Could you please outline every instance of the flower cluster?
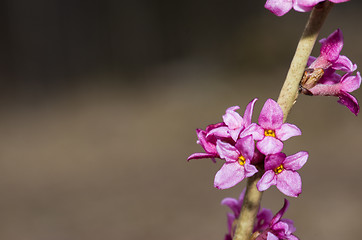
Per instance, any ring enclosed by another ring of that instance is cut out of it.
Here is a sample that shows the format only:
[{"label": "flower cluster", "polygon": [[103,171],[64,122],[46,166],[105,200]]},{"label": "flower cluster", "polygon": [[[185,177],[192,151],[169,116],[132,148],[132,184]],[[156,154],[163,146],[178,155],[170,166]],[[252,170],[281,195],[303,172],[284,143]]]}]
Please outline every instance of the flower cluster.
[{"label": "flower cluster", "polygon": [[252,123],[252,116],[254,105],[257,100],[256,98],[247,105],[243,118],[235,111],[240,108],[236,106],[228,108],[223,116],[223,122],[207,126],[206,130],[197,129],[198,143],[204,148],[205,152],[201,153],[195,153],[189,156],[188,160],[204,158],[219,158],[225,161],[220,170],[216,173],[214,181],[214,187],[221,189],[226,189],[234,186],[246,178],[252,176],[259,171],[265,172],[261,178],[257,185],[259,191],[264,191],[274,184],[283,193],[289,196],[297,197],[301,192],[301,186],[302,184],[300,176],[296,171],[300,169],[306,162],[308,157],[308,153],[303,151],[287,157],[283,152],[283,142],[291,137],[301,135],[301,131],[297,126],[287,123],[283,123],[283,113],[278,103],[269,98],[265,103],[258,118],[258,123]]},{"label": "flower cluster", "polygon": [[[255,240],[277,240],[279,239],[298,240],[298,238],[292,234],[296,229],[293,224],[293,221],[289,219],[282,219],[282,217],[286,211],[289,205],[289,203],[285,198],[283,207],[279,211],[273,218],[272,210],[264,208],[260,209],[256,217],[256,222],[253,231],[253,235]],[[226,198],[222,200],[221,204],[229,207],[232,211],[232,213],[228,213],[227,216],[228,233],[225,236],[224,240],[232,240],[233,236],[235,232],[235,220],[239,218],[240,213],[243,203],[245,188],[240,195],[238,199],[230,198]]]},{"label": "flower cluster", "polygon": [[[321,2],[323,2],[326,0],[267,0],[265,6],[265,8],[269,10],[273,13],[278,16],[281,16],[285,14],[291,10],[292,8],[297,11],[302,12],[307,12],[311,10],[316,5]],[[338,3],[349,1],[350,0],[329,0],[329,2]]]},{"label": "flower cluster", "polygon": [[[308,95],[319,96],[335,96],[339,98],[338,103],[344,105],[353,113],[357,115],[359,111],[359,105],[357,100],[353,95],[349,94],[359,88],[361,84],[361,76],[358,71],[355,76],[351,74],[357,69],[357,65],[352,63],[346,56],[340,54],[343,47],[343,36],[341,30],[338,29],[325,39],[320,40],[321,45],[320,54],[317,58],[311,57],[309,59],[305,73],[301,82],[301,92]],[[343,72],[341,75],[335,72],[337,71]]]}]

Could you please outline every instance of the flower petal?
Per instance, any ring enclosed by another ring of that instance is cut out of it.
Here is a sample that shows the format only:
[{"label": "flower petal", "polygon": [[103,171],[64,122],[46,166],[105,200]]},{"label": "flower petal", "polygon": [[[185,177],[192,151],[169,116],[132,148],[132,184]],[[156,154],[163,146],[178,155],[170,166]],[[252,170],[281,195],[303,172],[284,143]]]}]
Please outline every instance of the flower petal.
[{"label": "flower petal", "polygon": [[292,1],[288,0],[267,0],[265,5],[263,6],[267,9],[273,13],[278,16],[281,16],[285,14],[289,11],[290,11],[293,5]]},{"label": "flower petal", "polygon": [[338,59],[335,61],[331,67],[336,70],[340,70],[346,72],[352,72],[356,70],[357,69],[357,65],[352,63],[346,56],[342,55],[340,55]]},{"label": "flower petal", "polygon": [[225,115],[223,115],[223,120],[227,126],[231,129],[235,129],[240,128],[243,126],[244,122],[242,118],[238,113],[234,111],[238,109],[241,107],[235,106],[232,107],[228,108]]},{"label": "flower petal", "polygon": [[224,205],[229,207],[233,212],[236,217],[240,212],[241,208],[241,206],[239,206],[239,201],[233,198],[225,198],[221,201],[221,205]]},{"label": "flower petal", "polygon": [[264,231],[269,225],[273,217],[273,214],[271,210],[270,209],[262,208],[257,215],[257,221],[254,227],[254,228],[253,232],[258,231]]},{"label": "flower petal", "polygon": [[341,91],[338,97],[339,97],[338,103],[339,103],[346,106],[351,112],[357,116],[359,112],[359,105],[357,99],[352,95],[343,91]]},{"label": "flower petal", "polygon": [[237,141],[235,145],[236,149],[239,151],[242,156],[250,160],[252,160],[252,159],[254,155],[255,145],[252,135],[248,135],[248,136],[242,138]]},{"label": "flower petal", "polygon": [[301,130],[295,125],[287,123],[283,123],[285,124],[282,124],[281,128],[275,130],[276,136],[276,137],[282,141],[284,141],[290,138],[291,137],[301,135]]},{"label": "flower petal", "polygon": [[346,92],[352,92],[360,88],[361,82],[361,76],[359,72],[358,71],[356,76],[351,76],[348,73],[343,76],[342,75],[341,84],[342,85],[341,89]]},{"label": "flower petal", "polygon": [[194,153],[190,155],[187,159],[187,161],[195,159],[213,158],[218,157],[216,154],[206,153]]},{"label": "flower petal", "polygon": [[256,98],[250,102],[247,106],[245,110],[243,119],[244,121],[244,126],[246,127],[250,125],[252,120],[252,115],[255,102],[259,99]]},{"label": "flower petal", "polygon": [[228,143],[222,141],[218,139],[216,144],[216,148],[218,153],[220,156],[220,158],[224,159],[228,162],[233,162],[237,161],[237,160],[240,155],[240,154],[236,148],[232,145]]},{"label": "flower petal", "polygon": [[330,62],[335,62],[338,58],[341,51],[343,47],[343,37],[342,33],[340,29],[337,29],[325,39],[319,40],[322,45],[320,51],[320,55],[322,56]]},{"label": "flower petal", "polygon": [[206,138],[212,137],[213,135],[213,137],[222,138],[230,138],[231,136],[229,130],[229,128],[225,126],[221,126],[223,127],[219,127],[211,130],[207,133]]},{"label": "flower petal", "polygon": [[302,183],[300,175],[296,172],[284,169],[282,172],[277,175],[277,178],[276,187],[284,194],[291,197],[297,197],[302,191]]},{"label": "flower petal", "polygon": [[302,151],[299,152],[295,154],[286,157],[283,163],[284,168],[288,170],[298,170],[303,167],[303,165],[307,162],[308,156],[308,152]]},{"label": "flower petal", "polygon": [[284,153],[280,152],[279,153],[268,155],[265,159],[265,161],[264,166],[265,170],[272,170],[278,167],[285,161],[286,155]]},{"label": "flower petal", "polygon": [[276,185],[276,176],[273,170],[269,170],[265,172],[260,180],[258,181],[257,185],[257,189],[260,191],[264,191],[270,187],[270,186],[275,185]]},{"label": "flower petal", "polygon": [[271,221],[271,225],[275,225],[282,217],[287,210],[289,206],[289,201],[286,199],[284,199],[284,203],[282,208],[277,212]]},{"label": "flower petal", "polygon": [[279,240],[279,238],[270,232],[268,232],[267,235],[267,239],[265,240]]},{"label": "flower petal", "polygon": [[247,136],[251,134],[253,136],[254,140],[256,140],[258,141],[263,139],[264,137],[264,129],[255,123],[253,123],[247,127],[241,132],[239,137],[241,138]]},{"label": "flower petal", "polygon": [[283,143],[279,140],[275,138],[270,136],[266,136],[264,139],[258,142],[257,143],[257,147],[260,152],[266,155],[270,154],[274,154],[280,152],[283,148]]},{"label": "flower petal", "polygon": [[197,143],[201,145],[204,148],[205,152],[210,153],[217,154],[216,149],[215,143],[216,141],[213,137],[209,138],[206,137],[207,132],[201,129],[196,129],[197,134],[198,138],[198,139]]},{"label": "flower petal", "polygon": [[250,160],[247,159],[244,165],[245,177],[249,177],[253,176],[256,172],[258,172],[257,168],[254,165],[250,164]]},{"label": "flower petal", "polygon": [[274,130],[280,128],[283,123],[283,112],[278,103],[271,99],[268,99],[265,103],[260,113],[258,121],[261,127],[265,128],[263,129]]},{"label": "flower petal", "polygon": [[237,162],[232,162],[234,163],[225,163],[217,173],[216,173],[214,181],[214,187],[218,188],[219,189],[226,189],[234,186],[244,179],[245,177],[244,167],[242,166]]}]

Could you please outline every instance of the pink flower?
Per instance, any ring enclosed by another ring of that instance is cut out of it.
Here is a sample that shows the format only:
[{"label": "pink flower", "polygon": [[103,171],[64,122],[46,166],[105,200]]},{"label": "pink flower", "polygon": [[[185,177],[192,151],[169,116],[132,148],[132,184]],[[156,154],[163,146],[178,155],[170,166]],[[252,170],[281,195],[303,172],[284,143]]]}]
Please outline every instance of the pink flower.
[{"label": "pink flower", "polygon": [[278,103],[271,99],[268,99],[265,103],[260,113],[258,121],[260,126],[256,125],[255,127],[253,137],[254,135],[255,140],[258,140],[257,145],[258,150],[265,155],[279,153],[283,148],[283,142],[291,137],[301,135],[301,132],[299,128],[293,124],[283,123],[283,112]]},{"label": "pink flower", "polygon": [[346,56],[340,55],[340,53],[343,47],[343,35],[341,30],[339,28],[335,31],[326,38],[320,40],[321,45],[320,54],[310,65],[309,68],[314,69],[326,69],[330,67],[335,70],[341,70],[347,72],[352,72],[358,67],[350,61]]},{"label": "pink flower", "polygon": [[[302,12],[306,12],[312,10],[313,7],[319,3],[325,1],[323,0],[267,0],[265,6],[265,8],[269,10],[273,13],[278,16],[281,16],[285,14],[291,10],[292,8],[297,11]],[[328,0],[331,2],[335,3],[339,3],[349,1],[347,0]]]},{"label": "pink flower", "polygon": [[[230,198],[224,198],[221,202],[221,204],[229,207],[232,211],[232,213],[228,213],[227,215],[228,227],[228,234],[225,235],[225,240],[230,239],[231,240],[234,234],[235,230],[235,226],[234,221],[239,218],[242,206],[245,193],[245,187],[244,189],[241,193],[238,199]],[[254,226],[254,232],[257,231],[261,232],[267,229],[268,228],[273,216],[271,210],[263,208],[258,212],[256,219],[256,222]]]},{"label": "pink flower", "polygon": [[249,177],[253,175],[258,171],[255,166],[250,163],[250,162],[254,155],[255,144],[253,139],[251,135],[240,139],[236,142],[235,146],[217,139],[216,148],[220,158],[227,160],[215,176],[214,185],[217,188],[222,189],[226,189],[232,187],[241,181],[246,177]]},{"label": "pink flower", "polygon": [[302,189],[302,182],[300,176],[296,171],[300,169],[306,162],[308,158],[308,154],[309,153],[302,151],[287,157],[284,153],[280,153],[269,155],[266,157],[264,166],[265,172],[262,177],[257,184],[258,191],[264,191],[270,187],[270,186],[275,185],[283,193],[288,196],[297,197],[301,193]]},{"label": "pink flower", "polygon": [[[353,113],[357,115],[359,111],[359,105],[357,100],[353,95],[349,94],[359,88],[361,83],[361,77],[358,71],[356,76],[351,76],[352,72],[356,70],[357,66],[351,62],[348,58],[339,54],[343,46],[343,36],[341,31],[338,29],[327,38],[320,41],[322,44],[319,58],[310,57],[308,64],[309,65],[301,82],[301,92],[307,95],[320,96],[335,96],[339,98],[338,103],[344,105]],[[342,77],[334,71],[338,70],[346,72]]]},{"label": "pink flower", "polygon": [[219,123],[215,124],[212,124],[206,127],[206,130],[199,129],[195,129],[198,137],[197,144],[201,145],[205,151],[205,153],[195,153],[190,155],[187,160],[207,158],[211,158],[215,163],[215,158],[216,158],[220,157],[216,150],[216,137],[212,136],[212,135],[207,137],[207,134],[214,129],[224,126],[224,123]]},{"label": "pink flower", "polygon": [[298,240],[298,238],[292,234],[296,229],[294,226],[293,221],[289,219],[281,219],[284,214],[286,211],[289,205],[288,199],[284,199],[284,204],[282,208],[272,219],[269,224],[268,228],[261,233],[256,239],[257,240]]},{"label": "pink flower", "polygon": [[[339,98],[338,103],[344,105],[353,113],[357,116],[359,112],[359,105],[357,99],[349,93],[354,91],[360,87],[361,83],[361,76],[358,71],[356,76],[351,76],[351,74],[347,73],[341,77],[339,82],[332,84],[328,82],[325,84],[319,83],[310,89],[309,88],[309,92],[314,96],[335,96]],[[339,75],[335,73],[335,75]]]},{"label": "pink flower", "polygon": [[223,121],[225,125],[218,128],[216,128],[210,131],[207,135],[208,136],[214,135],[215,137],[220,138],[227,138],[231,137],[234,141],[237,141],[242,130],[243,130],[250,125],[251,125],[251,121],[253,109],[254,105],[257,100],[257,98],[256,98],[250,102],[247,106],[244,113],[244,117],[243,118],[235,111],[241,108],[238,106],[234,106],[227,109],[225,114],[223,116]]}]

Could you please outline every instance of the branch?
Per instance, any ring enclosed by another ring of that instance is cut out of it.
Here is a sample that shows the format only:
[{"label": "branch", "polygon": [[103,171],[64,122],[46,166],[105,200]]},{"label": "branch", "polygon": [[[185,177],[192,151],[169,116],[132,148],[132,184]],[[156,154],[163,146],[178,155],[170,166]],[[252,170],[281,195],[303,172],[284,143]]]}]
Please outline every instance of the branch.
[{"label": "branch", "polygon": [[291,63],[286,79],[282,88],[278,99],[278,103],[281,107],[283,111],[284,115],[284,123],[290,111],[298,96],[299,83],[303,76],[307,63],[309,57],[311,53],[321,28],[329,12],[333,5],[330,1],[325,1],[315,6],[312,11],[301,38],[299,42],[294,56]]},{"label": "branch", "polygon": [[[333,5],[330,1],[325,1],[315,6],[312,11],[296,50],[295,54],[293,58],[285,81],[282,88],[278,99],[278,103],[282,108],[284,115],[284,122],[285,122],[290,111],[297,98],[299,85],[306,67],[308,59],[311,53],[321,28],[329,12]],[[233,240],[249,240],[252,234],[256,216],[259,210],[262,194],[262,192],[257,191],[256,184],[261,178],[263,171],[260,171],[252,177],[248,178],[247,186],[243,204],[239,219],[237,219],[237,226]]]}]

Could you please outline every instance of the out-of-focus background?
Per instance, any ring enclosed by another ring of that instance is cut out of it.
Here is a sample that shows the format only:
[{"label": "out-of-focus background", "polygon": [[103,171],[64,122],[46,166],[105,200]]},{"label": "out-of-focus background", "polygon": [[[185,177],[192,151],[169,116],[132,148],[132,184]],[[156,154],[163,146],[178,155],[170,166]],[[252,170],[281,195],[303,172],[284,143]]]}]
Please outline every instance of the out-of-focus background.
[{"label": "out-of-focus background", "polygon": [[[255,121],[266,98],[277,98],[298,40],[309,14],[291,12],[280,19],[263,8],[265,1],[219,0],[197,1],[155,1],[139,0],[125,1],[33,0],[9,0],[0,2],[0,157],[0,240],[31,240],[168,239],[179,240],[222,239],[226,231],[226,207],[219,205],[224,197],[238,197],[245,183],[224,191],[213,188],[213,179],[222,162],[214,164],[209,160],[186,162],[187,155],[203,150],[196,143],[195,129],[220,121],[226,107],[240,105],[243,111],[247,103],[255,97],[259,97],[254,116]],[[303,180],[303,194],[297,199],[288,199],[292,202],[285,217],[293,219],[300,239],[361,239],[362,160],[361,162],[362,120],[337,103],[337,98],[300,96],[287,121],[299,125],[304,135],[287,140],[284,151],[289,155],[301,150],[309,150],[310,158],[300,173]],[[362,64],[361,1],[352,1],[334,6],[319,37],[326,37],[337,28],[341,28],[345,37],[345,44],[342,54],[346,55],[354,62]],[[284,196],[273,187],[264,194],[262,204],[276,212],[281,208]],[[362,95],[359,89],[353,94],[361,100]],[[313,54],[318,55],[319,44]]]}]

